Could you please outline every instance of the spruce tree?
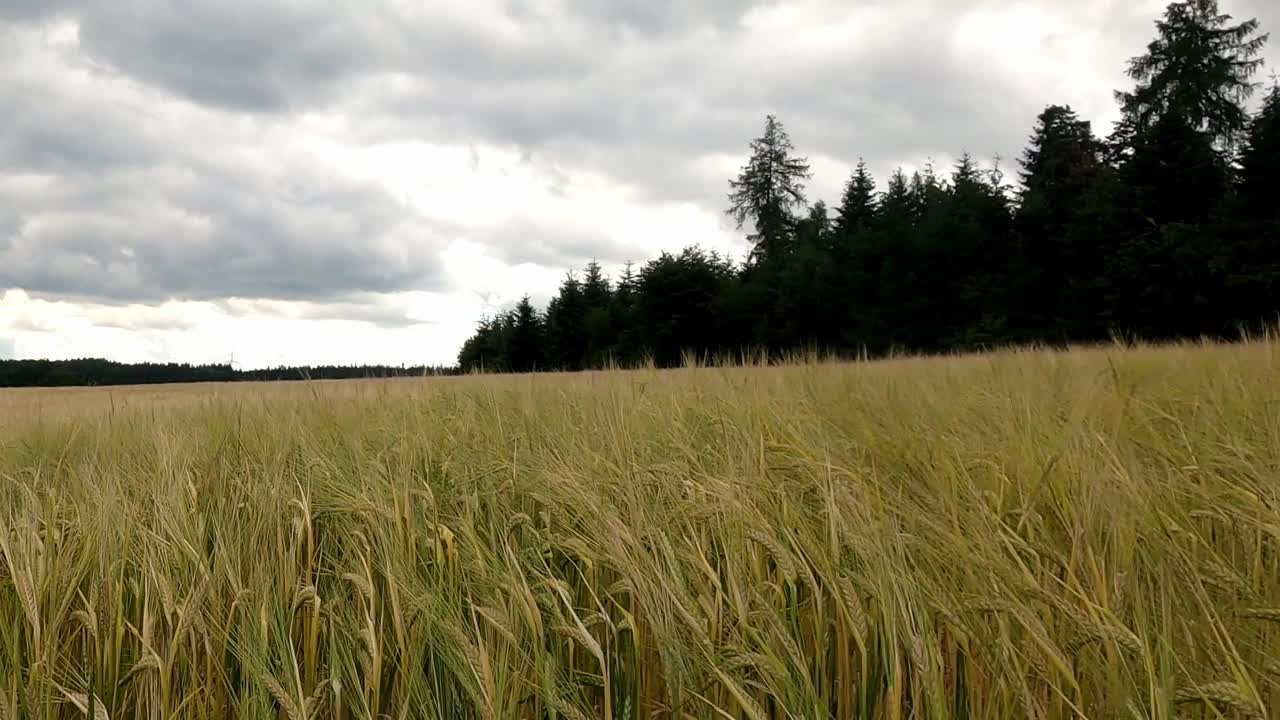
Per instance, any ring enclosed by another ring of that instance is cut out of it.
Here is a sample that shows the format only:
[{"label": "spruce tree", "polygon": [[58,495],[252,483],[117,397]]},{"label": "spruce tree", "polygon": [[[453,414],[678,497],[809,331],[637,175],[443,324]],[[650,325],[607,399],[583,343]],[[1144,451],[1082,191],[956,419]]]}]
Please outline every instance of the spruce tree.
[{"label": "spruce tree", "polygon": [[1037,119],[1030,146],[1025,150],[1021,159],[1021,209],[1024,214],[1031,213],[1059,226],[1069,218],[1079,201],[1081,193],[1087,188],[1101,169],[1102,145],[1093,134],[1090,122],[1080,119],[1070,106],[1054,106],[1047,107]]},{"label": "spruce tree", "polygon": [[824,201],[818,200],[810,210],[807,216],[798,222],[796,232],[798,245],[825,246],[830,235],[833,231],[834,225],[829,216],[829,211]]},{"label": "spruce tree", "polygon": [[1105,171],[1102,143],[1094,136],[1089,122],[1080,119],[1069,106],[1049,106],[1038,118],[1031,140],[1021,159],[1021,189],[1017,220],[1020,268],[1011,285],[1019,314],[1018,331],[1025,337],[1061,343],[1075,337],[1097,336],[1097,281],[1105,251],[1096,232],[1076,231],[1090,225],[1100,179]]},{"label": "spruce tree", "polygon": [[1151,341],[1226,332],[1231,329],[1220,322],[1226,272],[1230,272],[1221,259],[1231,253],[1220,222],[1230,186],[1230,168],[1208,133],[1189,126],[1183,117],[1170,114],[1159,119],[1154,127],[1140,137],[1130,157],[1118,170],[1120,192],[1116,226],[1110,234],[1117,239],[1108,270],[1112,305],[1120,330]]},{"label": "spruce tree", "polygon": [[1146,53],[1131,60],[1127,72],[1137,85],[1131,92],[1117,92],[1123,116],[1113,137],[1113,148],[1121,159],[1115,225],[1107,234],[1118,241],[1108,269],[1111,304],[1120,330],[1151,339],[1229,332],[1226,294],[1232,272],[1229,258],[1238,254],[1230,234],[1224,232],[1223,215],[1231,187],[1231,158],[1249,119],[1243,104],[1256,88],[1251,78],[1262,64],[1257,57],[1268,36],[1259,34],[1256,19],[1237,23],[1219,11],[1217,0],[1185,0],[1168,5]]},{"label": "spruce tree", "polygon": [[877,208],[877,202],[875,182],[864,161],[860,159],[850,178],[846,182],[835,224],[836,233],[847,238],[860,229],[869,227],[874,219]]},{"label": "spruce tree", "polygon": [[994,169],[984,169],[966,153],[954,166],[949,184],[924,225],[923,247],[930,254],[924,262],[932,274],[931,297],[933,308],[930,319],[939,325],[935,335],[944,347],[982,347],[997,344],[1007,336],[1011,309],[1007,304],[1014,258],[1010,205],[1001,185],[999,172]]},{"label": "spruce tree", "polygon": [[918,266],[916,233],[920,212],[917,194],[913,189],[913,178],[909,178],[902,168],[897,168],[890,176],[880,200],[872,231],[858,257],[858,289],[855,296],[856,307],[857,344],[878,353],[915,346],[917,337],[909,323],[912,309],[919,304],[921,289],[917,283],[916,270]]},{"label": "spruce tree", "polygon": [[1226,295],[1230,299],[1232,319],[1250,329],[1274,328],[1280,320],[1280,83],[1268,92],[1259,112],[1251,122],[1240,160],[1236,223],[1232,226],[1229,266],[1232,270],[1227,282]]},{"label": "spruce tree", "polygon": [[726,213],[734,219],[740,230],[749,219],[753,222],[755,230],[749,237],[753,246],[751,257],[754,262],[765,262],[785,256],[792,246],[792,235],[796,221],[795,211],[806,206],[804,184],[811,176],[807,159],[795,155],[790,137],[775,116],[767,115],[763,136],[751,142],[751,156],[737,178],[731,181],[730,206]]},{"label": "spruce tree", "polygon": [[1220,12],[1217,0],[1182,0],[1168,5],[1161,20],[1157,21],[1158,37],[1149,44],[1146,53],[1129,61],[1127,73],[1137,84],[1133,91],[1115,93],[1123,114],[1117,135],[1127,148],[1132,146],[1136,138],[1151,130],[1166,116],[1176,116],[1191,129],[1207,133],[1219,149],[1229,150],[1235,146],[1249,121],[1244,104],[1257,87],[1250,79],[1264,63],[1258,56],[1268,36],[1258,33],[1258,22],[1254,19],[1232,24],[1232,16]]},{"label": "spruce tree", "polygon": [[896,230],[904,233],[915,221],[917,210],[910,182],[902,168],[897,168],[890,177],[886,191],[881,200],[879,210],[878,224],[890,230]]},{"label": "spruce tree", "polygon": [[486,316],[481,318],[474,334],[465,341],[460,349],[458,359],[458,366],[463,372],[482,371],[497,371],[502,368],[495,367],[496,353],[493,344],[496,331],[494,322]]},{"label": "spruce tree", "polygon": [[835,231],[825,202],[819,200],[810,211],[809,215],[798,223],[795,249],[781,264],[781,270],[775,281],[778,290],[773,309],[772,334],[768,344],[784,351],[805,347],[816,347],[826,350],[832,350],[842,323],[841,304],[846,301],[841,296],[840,278],[831,256],[831,239]]},{"label": "spruce tree", "polygon": [[520,301],[511,317],[510,341],[508,366],[512,372],[529,372],[541,368],[543,361],[543,328],[542,323],[531,303],[527,294]]},{"label": "spruce tree", "polygon": [[585,366],[591,368],[603,367],[609,361],[613,346],[616,342],[612,303],[612,290],[608,279],[597,262],[592,261],[587,266],[582,283],[582,293],[584,305],[584,358]]},{"label": "spruce tree", "polygon": [[1261,109],[1251,122],[1240,159],[1239,192],[1246,213],[1252,220],[1270,223],[1280,223],[1280,82],[1271,88],[1263,102]]},{"label": "spruce tree", "polygon": [[826,294],[822,321],[828,325],[823,335],[825,344],[844,351],[852,351],[868,343],[869,325],[861,320],[862,314],[871,312],[874,294],[874,277],[876,272],[872,266],[878,262],[877,254],[872,246],[872,232],[877,219],[878,201],[875,180],[861,158],[845,185],[836,219],[826,247],[828,254],[820,260],[827,264],[822,291]]},{"label": "spruce tree", "polygon": [[591,309],[608,306],[612,292],[609,280],[605,275],[599,263],[593,260],[586,267],[584,276],[581,284],[584,302]]},{"label": "spruce tree", "polygon": [[588,310],[584,300],[582,284],[571,271],[566,276],[556,297],[549,303],[546,316],[550,363],[558,369],[571,371],[582,369],[586,361],[587,348],[586,331],[586,316]]},{"label": "spruce tree", "polygon": [[644,266],[638,281],[636,305],[639,323],[643,329],[646,348],[660,367],[679,366],[685,353],[690,352],[703,357],[718,350],[719,325],[717,321],[717,305],[725,284],[733,275],[731,264],[712,253],[707,253],[694,246],[676,254],[664,253]]},{"label": "spruce tree", "polygon": [[625,367],[632,367],[641,360],[642,342],[641,331],[636,311],[637,285],[639,279],[633,269],[633,263],[627,262],[617,282],[611,305],[611,316],[615,331],[615,339],[611,354],[614,361]]}]

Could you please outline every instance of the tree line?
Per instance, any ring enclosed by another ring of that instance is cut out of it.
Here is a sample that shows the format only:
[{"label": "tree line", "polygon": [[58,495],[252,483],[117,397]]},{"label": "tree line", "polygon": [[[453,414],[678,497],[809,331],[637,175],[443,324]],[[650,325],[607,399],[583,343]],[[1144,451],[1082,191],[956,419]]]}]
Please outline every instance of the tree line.
[{"label": "tree line", "polygon": [[677,365],[691,352],[703,357],[810,349],[841,354],[877,356],[898,351],[932,353],[1012,344],[1094,342],[1120,337],[1153,340],[1205,337],[1227,338],[1272,327],[1280,314],[1280,87],[1272,83],[1255,113],[1248,112],[1266,38],[1256,20],[1237,22],[1212,0],[1185,0],[1168,5],[1146,50],[1127,64],[1133,88],[1115,93],[1122,117],[1105,139],[1067,105],[1050,105],[1038,118],[1014,183],[995,166],[985,168],[967,154],[947,170],[896,171],[881,185],[859,161],[835,207],[807,199],[810,164],[796,152],[782,123],[771,114],[738,177],[730,181],[728,214],[748,235],[752,251],[741,262],[695,247],[660,256],[612,280],[593,262],[580,275],[570,272],[545,310],[538,311],[526,296],[514,309],[483,320],[459,352],[459,369],[492,371],[569,370],[652,361],[661,366]]},{"label": "tree line", "polygon": [[142,363],[132,364],[90,358],[69,360],[0,360],[0,387],[46,387],[138,385],[170,383],[321,380],[407,377],[454,374],[457,368],[388,366],[337,366],[281,367],[264,369],[240,370],[229,364]]}]

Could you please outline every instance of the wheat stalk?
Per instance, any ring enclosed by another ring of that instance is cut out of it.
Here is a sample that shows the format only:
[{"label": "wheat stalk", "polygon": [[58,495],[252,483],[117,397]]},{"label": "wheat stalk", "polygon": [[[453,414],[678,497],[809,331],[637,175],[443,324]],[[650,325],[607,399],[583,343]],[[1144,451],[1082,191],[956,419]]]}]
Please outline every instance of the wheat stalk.
[{"label": "wheat stalk", "polygon": [[1254,608],[1252,609],[1244,609],[1237,612],[1238,617],[1262,620],[1280,623],[1280,608]]},{"label": "wheat stalk", "polygon": [[1178,690],[1174,697],[1174,703],[1179,704],[1202,702],[1230,708],[1242,715],[1251,718],[1260,718],[1264,717],[1259,704],[1255,699],[1241,689],[1235,682],[1221,681]]},{"label": "wheat stalk", "polygon": [[281,684],[276,679],[265,673],[261,673],[259,679],[268,690],[277,703],[285,712],[289,720],[305,720],[306,716],[294,699],[290,697]]}]

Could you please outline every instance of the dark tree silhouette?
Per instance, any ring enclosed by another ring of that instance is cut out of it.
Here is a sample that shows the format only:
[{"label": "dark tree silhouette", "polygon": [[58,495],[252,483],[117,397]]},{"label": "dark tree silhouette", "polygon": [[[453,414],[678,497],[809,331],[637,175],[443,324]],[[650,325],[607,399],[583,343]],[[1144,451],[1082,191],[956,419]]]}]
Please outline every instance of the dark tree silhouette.
[{"label": "dark tree silhouette", "polygon": [[0,360],[0,387],[111,386],[174,383],[325,380],[436,376],[454,374],[459,368],[418,366],[327,366],[281,367],[239,371],[228,364],[208,365],[142,363],[138,364],[118,363],[102,359],[56,360]]},{"label": "dark tree silhouette", "polygon": [[1256,330],[1280,322],[1280,83],[1268,92],[1259,112],[1250,125],[1241,157],[1230,253],[1224,263],[1227,273],[1225,292],[1233,305],[1229,313],[1247,328]]},{"label": "dark tree silhouette", "polygon": [[837,211],[838,215],[835,225],[836,232],[843,237],[848,237],[870,226],[874,220],[877,209],[877,198],[875,182],[865,162],[860,159],[852,175],[846,183],[840,206]]},{"label": "dark tree silhouette", "polygon": [[752,260],[759,262],[780,258],[789,251],[796,219],[795,211],[807,204],[803,185],[811,176],[807,159],[795,155],[790,137],[774,115],[766,117],[764,134],[751,143],[751,156],[737,178],[731,181],[730,206],[727,212],[735,221],[739,230],[750,219],[756,229],[750,237],[753,244]]},{"label": "dark tree silhouette", "polygon": [[1146,53],[1130,60],[1127,73],[1138,85],[1131,91],[1120,91],[1116,93],[1123,115],[1119,136],[1126,143],[1154,128],[1163,117],[1176,116],[1193,130],[1205,132],[1222,148],[1232,148],[1249,122],[1243,104],[1257,87],[1249,80],[1263,64],[1258,56],[1268,37],[1258,33],[1258,22],[1252,19],[1233,24],[1231,16],[1220,12],[1217,0],[1184,0],[1169,4],[1161,20],[1157,21],[1158,37],[1149,44]]},{"label": "dark tree silhouette", "polygon": [[1240,159],[1240,195],[1245,211],[1251,219],[1266,223],[1280,221],[1280,81],[1267,92],[1260,111],[1250,124]]},{"label": "dark tree silhouette", "polygon": [[1081,120],[1069,106],[1049,106],[1039,117],[1029,146],[1022,156],[1020,178],[1022,185],[1017,221],[1019,237],[1019,273],[1014,277],[1016,326],[1022,335],[1058,343],[1073,338],[1096,338],[1101,331],[1095,319],[1101,308],[1095,300],[1100,289],[1096,280],[1105,260],[1096,225],[1088,217],[1108,168],[1103,163],[1103,145],[1093,134],[1090,122]]},{"label": "dark tree silhouette", "polygon": [[512,372],[529,372],[545,366],[544,349],[544,332],[542,319],[538,316],[526,294],[517,306],[513,314],[513,324],[510,331],[511,335],[508,366]]}]

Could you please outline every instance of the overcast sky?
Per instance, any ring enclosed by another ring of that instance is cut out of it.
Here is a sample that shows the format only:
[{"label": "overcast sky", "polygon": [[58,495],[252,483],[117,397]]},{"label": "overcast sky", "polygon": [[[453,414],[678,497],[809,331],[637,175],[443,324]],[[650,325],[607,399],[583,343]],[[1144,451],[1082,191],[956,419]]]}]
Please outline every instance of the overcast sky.
[{"label": "overcast sky", "polygon": [[[962,150],[1013,165],[1039,111],[1048,103],[1070,103],[1104,135],[1115,118],[1112,89],[1127,86],[1123,64],[1152,38],[1160,0],[385,0],[0,0],[0,357],[106,357],[123,361],[237,362],[242,368],[291,363],[451,363],[480,316],[509,306],[525,292],[544,303],[567,270],[595,258],[610,269],[693,243],[741,255],[745,247],[722,213],[727,186],[769,111],[778,114],[816,171],[809,196],[834,202],[851,166],[863,155],[881,180],[894,165],[948,164]],[[1280,4],[1270,0],[1223,0],[1223,10],[1280,32]]]}]

